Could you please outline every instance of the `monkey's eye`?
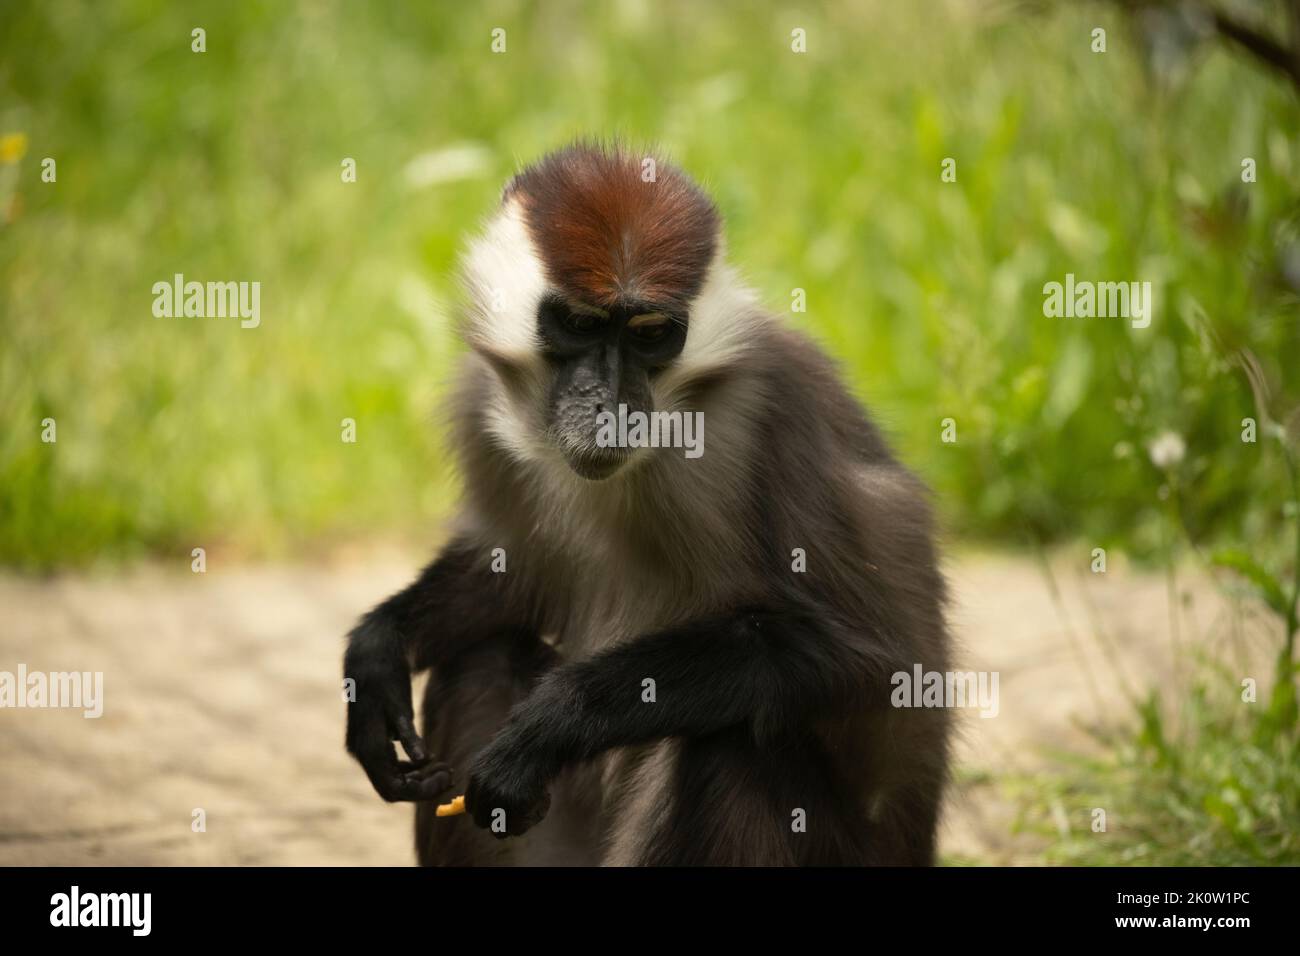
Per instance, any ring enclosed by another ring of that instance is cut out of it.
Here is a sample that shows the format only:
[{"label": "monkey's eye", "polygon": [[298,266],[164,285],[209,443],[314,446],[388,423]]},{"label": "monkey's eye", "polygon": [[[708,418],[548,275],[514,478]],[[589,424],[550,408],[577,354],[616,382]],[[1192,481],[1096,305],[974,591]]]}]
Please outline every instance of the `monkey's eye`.
[{"label": "monkey's eye", "polygon": [[643,341],[650,342],[659,340],[668,332],[671,320],[668,316],[662,313],[649,313],[635,316],[628,321],[627,326],[634,336]]},{"label": "monkey's eye", "polygon": [[587,334],[598,330],[608,322],[608,314],[598,310],[580,306],[573,306],[563,318],[563,325],[570,331],[581,334]]}]

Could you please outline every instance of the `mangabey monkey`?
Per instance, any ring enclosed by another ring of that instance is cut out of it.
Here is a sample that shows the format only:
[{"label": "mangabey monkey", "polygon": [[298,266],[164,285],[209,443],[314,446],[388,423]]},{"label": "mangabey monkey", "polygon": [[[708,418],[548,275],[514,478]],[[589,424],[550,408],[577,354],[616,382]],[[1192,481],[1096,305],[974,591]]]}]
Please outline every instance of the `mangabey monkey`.
[{"label": "mangabey monkey", "polygon": [[[464,267],[470,304],[463,334],[470,345],[453,410],[466,499],[453,539],[413,584],[367,614],[350,635],[344,673],[356,682],[346,741],[384,799],[417,801],[417,851],[423,864],[928,864],[932,859],[947,758],[948,719],[944,710],[890,707],[892,673],[948,669],[943,597],[924,488],[895,459],[817,348],[761,309],[724,261],[719,214],[685,174],[617,147],[580,144],[550,155],[515,177]],[[704,455],[688,458],[680,447],[601,447],[597,416],[619,408],[704,413]],[[411,672],[432,669],[424,703],[425,743],[414,728]],[[465,788],[468,816],[435,819],[433,801]],[[410,761],[398,760],[391,741],[400,741]]]}]

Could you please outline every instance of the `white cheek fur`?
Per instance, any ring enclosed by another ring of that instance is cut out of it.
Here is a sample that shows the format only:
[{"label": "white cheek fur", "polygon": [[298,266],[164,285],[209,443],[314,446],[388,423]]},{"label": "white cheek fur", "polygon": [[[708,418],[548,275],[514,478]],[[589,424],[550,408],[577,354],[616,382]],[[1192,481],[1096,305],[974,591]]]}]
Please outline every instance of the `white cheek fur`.
[{"label": "white cheek fur", "polygon": [[521,364],[531,364],[537,361],[539,347],[536,325],[537,309],[547,286],[543,264],[532,243],[518,201],[510,201],[489,223],[483,234],[471,244],[461,270],[470,302],[464,333],[469,344]]},{"label": "white cheek fur", "polygon": [[680,355],[654,385],[657,408],[672,408],[681,391],[697,379],[735,366],[751,344],[756,328],[771,321],[760,308],[755,293],[743,283],[736,271],[724,261],[721,249],[708,269],[700,292],[691,306],[686,343]]}]

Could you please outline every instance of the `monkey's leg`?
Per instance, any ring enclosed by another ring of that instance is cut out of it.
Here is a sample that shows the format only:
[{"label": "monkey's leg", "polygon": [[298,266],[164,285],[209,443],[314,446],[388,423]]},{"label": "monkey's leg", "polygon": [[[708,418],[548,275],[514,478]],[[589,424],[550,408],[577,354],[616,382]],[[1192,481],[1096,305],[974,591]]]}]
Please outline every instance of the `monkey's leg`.
[{"label": "monkey's leg", "polygon": [[606,865],[711,866],[861,865],[869,860],[869,827],[864,808],[854,802],[815,735],[794,736],[765,745],[757,744],[747,728],[736,727],[703,737],[665,742],[637,770],[628,799],[620,804],[611,827]]},{"label": "monkey's leg", "polygon": [[933,865],[939,817],[946,784],[951,715],[944,709],[892,709],[876,718],[863,734],[864,746],[868,755],[863,768],[872,787],[869,862],[878,865]]},{"label": "monkey's leg", "polygon": [[[453,766],[465,767],[473,753],[486,744],[503,724],[510,708],[532,682],[527,659],[521,660],[517,641],[488,641],[458,655],[431,673],[423,701],[423,736],[430,749]],[[415,827],[417,857],[421,865],[488,865],[509,863],[508,847],[498,841],[484,840],[484,834],[466,826],[461,818],[439,818],[435,816],[436,801],[424,801],[416,804]]]},{"label": "monkey's leg", "polygon": [[924,722],[911,721],[901,729],[875,714],[873,728],[862,735],[872,755],[866,759],[832,757],[816,734],[761,746],[741,727],[700,738],[664,741],[617,764],[604,865],[931,865],[944,780],[947,715],[936,711],[908,711],[905,716],[924,715]]},{"label": "monkey's leg", "polygon": [[[455,767],[467,767],[473,755],[487,745],[504,724],[511,707],[526,696],[540,676],[558,662],[559,654],[543,641],[522,641],[513,635],[476,645],[433,671],[423,699],[423,731],[431,750]],[[544,823],[520,841],[503,842],[476,828],[466,816],[436,817],[437,800],[416,804],[415,839],[418,862],[425,866],[472,866],[592,864],[596,859],[596,813],[578,779],[557,782],[554,812]],[[598,794],[592,790],[590,797],[593,803]]]},{"label": "monkey's leg", "polygon": [[874,812],[870,827],[865,862],[871,865],[902,866],[930,866],[934,864],[938,819],[943,789],[942,785],[929,781],[923,781],[889,796]]}]

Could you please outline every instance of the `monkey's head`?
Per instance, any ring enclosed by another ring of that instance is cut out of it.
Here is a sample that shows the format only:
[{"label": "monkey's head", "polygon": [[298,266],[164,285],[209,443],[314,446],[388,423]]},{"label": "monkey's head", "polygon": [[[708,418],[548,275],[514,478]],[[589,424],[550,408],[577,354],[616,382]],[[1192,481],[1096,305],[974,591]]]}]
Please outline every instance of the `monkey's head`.
[{"label": "monkey's head", "polygon": [[550,155],[516,175],[505,187],[501,206],[467,256],[463,271],[471,302],[464,337],[496,369],[500,386],[484,419],[493,437],[516,457],[534,460],[559,456],[580,477],[597,481],[612,476],[633,457],[633,449],[600,442],[601,421],[677,403],[687,382],[707,373],[744,334],[725,314],[748,302],[715,266],[721,244],[719,215],[713,203],[686,175],[654,157],[617,146],[577,144]]}]

